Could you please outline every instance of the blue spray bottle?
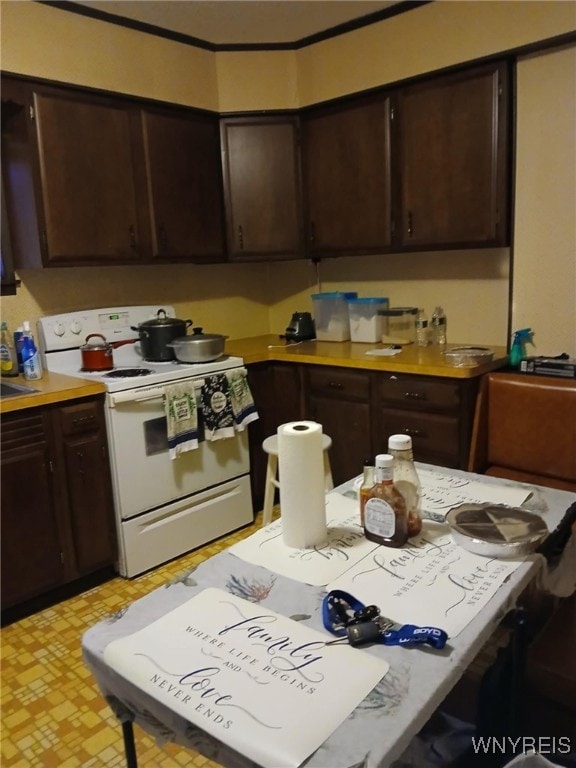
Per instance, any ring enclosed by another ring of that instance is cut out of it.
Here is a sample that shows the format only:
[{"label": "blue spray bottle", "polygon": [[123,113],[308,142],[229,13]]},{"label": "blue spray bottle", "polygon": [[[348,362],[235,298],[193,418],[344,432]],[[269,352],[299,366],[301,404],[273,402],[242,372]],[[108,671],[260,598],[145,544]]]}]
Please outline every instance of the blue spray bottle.
[{"label": "blue spray bottle", "polygon": [[516,367],[520,366],[521,361],[527,357],[526,350],[526,344],[533,344],[533,333],[531,328],[526,328],[513,332],[513,341],[510,353],[510,362],[511,366]]}]

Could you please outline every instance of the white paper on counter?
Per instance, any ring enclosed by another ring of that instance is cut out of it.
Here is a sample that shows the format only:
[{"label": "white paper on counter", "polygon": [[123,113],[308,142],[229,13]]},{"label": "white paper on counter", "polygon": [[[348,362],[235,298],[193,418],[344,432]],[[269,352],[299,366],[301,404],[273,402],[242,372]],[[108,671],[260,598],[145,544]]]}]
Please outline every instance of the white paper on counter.
[{"label": "white paper on counter", "polygon": [[511,506],[519,506],[529,497],[531,492],[527,489],[520,486],[513,487],[486,482],[482,482],[441,471],[418,469],[418,475],[422,488],[422,510],[423,516],[440,522],[444,521],[446,515],[452,508],[464,503],[488,503],[503,504]]},{"label": "white paper on counter", "polygon": [[447,525],[424,520],[422,532],[401,549],[380,546],[340,577],[328,585],[328,591],[336,589],[346,591],[366,605],[373,604],[379,606],[382,614],[398,623],[434,626],[446,631],[450,637],[456,636],[471,621],[523,559],[513,560],[501,560],[491,559],[470,553],[454,543]]},{"label": "white paper on counter", "polygon": [[296,768],[327,739],[385,675],[390,665],[382,659],[346,645],[326,646],[326,640],[332,638],[258,605],[248,602],[219,589],[208,588],[142,630],[109,644],[104,651],[105,662],[123,677],[192,723],[265,768]]},{"label": "white paper on counter", "polygon": [[233,545],[228,551],[250,563],[263,566],[274,572],[314,586],[324,586],[350,568],[378,545],[366,539],[360,522],[359,505],[358,500],[345,497],[335,491],[326,494],[326,515],[328,534],[328,543],[305,549],[287,547],[284,543],[282,533],[282,517],[256,532],[251,536]]}]

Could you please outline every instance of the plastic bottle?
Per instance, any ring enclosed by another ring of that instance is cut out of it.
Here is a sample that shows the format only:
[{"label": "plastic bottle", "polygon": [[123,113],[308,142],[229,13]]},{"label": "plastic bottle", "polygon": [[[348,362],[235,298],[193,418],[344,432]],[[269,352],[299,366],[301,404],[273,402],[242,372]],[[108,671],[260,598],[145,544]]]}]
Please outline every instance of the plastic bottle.
[{"label": "plastic bottle", "polygon": [[435,345],[446,345],[447,341],[447,319],[443,309],[441,306],[437,306],[434,311],[431,324],[432,326],[432,343]]},{"label": "plastic bottle", "polygon": [[393,547],[402,547],[408,539],[408,523],[406,505],[404,498],[393,482],[393,466],[394,458],[388,454],[380,454],[376,456],[375,485],[367,494],[362,512],[364,520],[364,530],[366,538],[382,545]]},{"label": "plastic bottle", "polygon": [[511,366],[518,367],[523,359],[527,357],[526,350],[526,344],[533,344],[533,333],[531,328],[525,328],[514,332],[512,346],[510,352],[510,362]]},{"label": "plastic bottle", "polygon": [[23,375],[24,371],[22,358],[21,353],[21,342],[23,334],[23,327],[19,326],[14,333],[14,346],[16,351],[16,355],[18,364],[18,372]]},{"label": "plastic bottle", "polygon": [[393,474],[394,484],[402,494],[406,502],[408,521],[408,537],[410,538],[420,533],[422,527],[421,506],[421,499],[422,493],[421,484],[414,464],[412,440],[410,436],[401,434],[389,436],[388,447],[389,454],[394,457]]},{"label": "plastic bottle", "polygon": [[23,327],[23,334],[21,342],[21,349],[24,371],[24,377],[29,380],[36,380],[42,378],[42,366],[39,353],[37,348],[30,328],[30,323],[24,320]]},{"label": "plastic bottle", "polygon": [[4,321],[0,323],[0,372],[3,377],[13,377],[18,375],[18,366],[15,349],[8,328],[8,324]]},{"label": "plastic bottle", "polygon": [[359,490],[360,511],[361,523],[364,526],[364,516],[363,512],[368,493],[371,491],[375,483],[375,468],[373,459],[365,459],[363,471],[363,480]]},{"label": "plastic bottle", "polygon": [[419,310],[418,316],[416,320],[416,342],[417,346],[426,347],[430,342],[430,337],[429,333],[428,320],[424,311],[425,310]]}]

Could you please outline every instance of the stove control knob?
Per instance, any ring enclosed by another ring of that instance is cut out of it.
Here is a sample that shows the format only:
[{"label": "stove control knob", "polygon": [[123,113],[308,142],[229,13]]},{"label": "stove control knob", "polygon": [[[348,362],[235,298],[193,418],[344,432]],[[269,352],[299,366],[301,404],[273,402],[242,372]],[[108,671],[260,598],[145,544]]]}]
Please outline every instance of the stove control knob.
[{"label": "stove control knob", "polygon": [[65,327],[63,323],[58,321],[54,323],[53,327],[53,331],[56,336],[60,337],[64,336],[65,332]]},{"label": "stove control knob", "polygon": [[82,329],[82,327],[81,323],[77,320],[73,320],[70,324],[70,330],[72,333],[77,335],[81,333]]}]

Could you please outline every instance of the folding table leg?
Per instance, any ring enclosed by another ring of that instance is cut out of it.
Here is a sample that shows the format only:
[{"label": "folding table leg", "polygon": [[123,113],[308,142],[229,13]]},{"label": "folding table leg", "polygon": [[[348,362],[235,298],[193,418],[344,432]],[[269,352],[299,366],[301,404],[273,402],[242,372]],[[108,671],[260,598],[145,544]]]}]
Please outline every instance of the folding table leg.
[{"label": "folding table leg", "polygon": [[137,757],[134,738],[133,725],[132,720],[124,720],[121,722],[123,735],[127,768],[138,768],[137,761]]}]

